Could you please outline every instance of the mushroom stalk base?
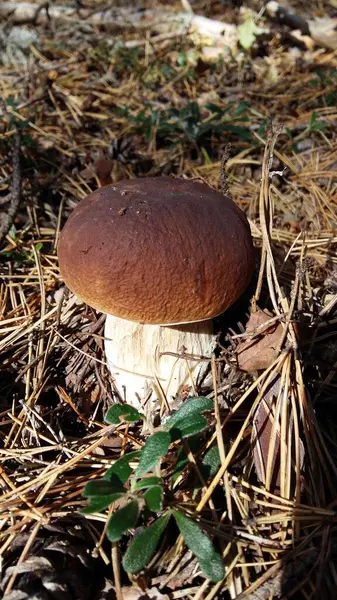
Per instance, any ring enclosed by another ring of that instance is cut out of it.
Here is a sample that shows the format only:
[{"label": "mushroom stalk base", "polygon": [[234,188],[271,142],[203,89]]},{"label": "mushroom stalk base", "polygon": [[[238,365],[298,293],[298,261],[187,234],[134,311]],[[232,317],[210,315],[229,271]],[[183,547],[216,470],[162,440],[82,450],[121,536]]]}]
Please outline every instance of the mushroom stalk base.
[{"label": "mushroom stalk base", "polygon": [[139,408],[151,392],[150,402],[166,399],[170,404],[177,397],[185,398],[193,391],[196,384],[207,366],[207,361],[197,359],[201,357],[210,358],[215,342],[212,320],[171,326],[165,326],[135,323],[109,315],[107,315],[105,326],[105,353],[109,370],[114,379],[115,384],[121,396],[127,403]]}]

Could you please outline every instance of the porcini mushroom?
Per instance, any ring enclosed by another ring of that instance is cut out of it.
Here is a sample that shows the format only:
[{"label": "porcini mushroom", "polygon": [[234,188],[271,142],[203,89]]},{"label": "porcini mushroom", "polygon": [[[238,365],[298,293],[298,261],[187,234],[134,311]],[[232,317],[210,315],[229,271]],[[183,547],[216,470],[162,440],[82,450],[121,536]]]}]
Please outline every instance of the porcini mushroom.
[{"label": "porcini mushroom", "polygon": [[191,372],[195,375],[200,369],[200,362],[186,359],[180,361],[176,355],[183,352],[187,355],[210,356],[214,341],[212,318],[224,312],[240,297],[247,287],[254,269],[253,247],[249,226],[245,216],[232,200],[205,184],[179,178],[163,177],[135,179],[100,188],[81,201],[70,216],[61,234],[58,252],[61,273],[67,286],[87,304],[107,314],[105,329],[105,349],[107,362],[119,388],[125,385],[126,401],[139,407],[139,400],[152,388],[154,397],[158,397],[160,386],[169,400],[181,389],[191,386]]}]

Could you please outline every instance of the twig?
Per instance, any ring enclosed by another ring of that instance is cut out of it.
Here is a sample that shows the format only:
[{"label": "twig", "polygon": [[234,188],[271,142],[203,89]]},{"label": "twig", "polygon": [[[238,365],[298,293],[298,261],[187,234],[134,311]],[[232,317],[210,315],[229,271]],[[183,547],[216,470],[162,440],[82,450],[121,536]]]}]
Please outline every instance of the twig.
[{"label": "twig", "polygon": [[12,179],[12,184],[10,193],[4,198],[2,200],[1,204],[8,204],[8,208],[1,212],[0,227],[0,247],[6,237],[12,225],[19,206],[21,195],[21,175],[20,154],[21,134],[17,128],[14,138],[14,143],[12,157],[12,164],[13,168]]},{"label": "twig", "polygon": [[[112,8],[93,10],[82,8],[80,16],[80,20],[94,27],[100,26],[109,31],[118,31],[127,29],[149,31],[154,31],[158,33],[180,32],[182,34],[193,32],[203,37],[219,40],[230,47],[237,46],[237,30],[234,24],[216,20],[197,15],[190,11],[176,12],[161,10],[150,10],[142,11],[130,9],[121,9],[117,12]],[[10,18],[12,23],[16,24],[31,23],[35,20],[36,25],[45,25],[51,22],[55,25],[66,24],[79,21],[78,7],[72,8],[65,6],[48,5],[48,12],[45,5],[41,5],[44,10],[36,11],[36,4],[28,2],[0,2],[0,18]]]},{"label": "twig", "polygon": [[333,18],[331,19],[327,18],[314,20],[307,20],[291,12],[287,9],[282,7],[279,3],[273,0],[266,3],[266,14],[273,20],[279,23],[284,24],[294,30],[299,30],[303,35],[310,36],[316,43],[325,48],[336,50],[337,46],[337,39],[336,28],[337,20]]},{"label": "twig", "polygon": [[[280,125],[275,127],[270,121],[264,153],[259,205],[260,213],[261,231],[263,240],[261,254],[261,262],[257,286],[255,294],[256,301],[258,301],[261,293],[264,274],[267,269],[267,275],[269,291],[274,307],[275,311],[279,314],[277,307],[277,301],[275,295],[274,285],[279,288],[275,271],[275,267],[271,251],[270,242],[272,227],[272,215],[270,214],[271,208],[269,200],[269,194],[270,174],[272,166],[274,154],[274,148],[278,137],[283,129]],[[279,297],[283,296],[279,292]]]},{"label": "twig", "polygon": [[228,183],[228,175],[226,171],[226,167],[228,160],[231,156],[232,150],[231,144],[227,144],[222,155],[221,159],[221,163],[219,181],[219,187],[222,194],[226,196],[231,197],[229,190]]},{"label": "twig", "polygon": [[274,19],[278,22],[283,24],[293,29],[298,29],[302,33],[306,35],[310,35],[310,30],[308,22],[303,18],[296,15],[285,8],[282,7],[277,1],[271,1],[266,4],[265,8],[268,16]]},{"label": "twig", "polygon": [[114,575],[115,589],[117,600],[123,600],[123,595],[121,582],[120,571],[120,563],[119,550],[118,543],[112,544],[111,552],[113,572]]}]

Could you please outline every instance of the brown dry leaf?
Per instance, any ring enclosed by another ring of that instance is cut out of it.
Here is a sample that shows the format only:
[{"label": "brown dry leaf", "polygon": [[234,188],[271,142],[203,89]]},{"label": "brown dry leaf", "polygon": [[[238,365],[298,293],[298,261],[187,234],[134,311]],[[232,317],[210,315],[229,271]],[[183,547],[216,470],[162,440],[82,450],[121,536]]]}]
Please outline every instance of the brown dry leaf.
[{"label": "brown dry leaf", "polygon": [[238,365],[241,370],[248,372],[267,369],[277,356],[278,347],[283,331],[281,324],[278,322],[272,321],[273,317],[269,312],[258,309],[257,311],[251,314],[247,324],[246,331],[247,334],[255,334],[249,336],[249,339],[239,343],[236,350],[237,354]]},{"label": "brown dry leaf", "polygon": [[85,180],[89,180],[97,176],[101,186],[108,185],[112,183],[111,173],[114,162],[112,159],[108,159],[101,156],[80,173],[80,174]]},{"label": "brown dry leaf", "polygon": [[318,44],[325,48],[332,50],[337,50],[337,33],[336,29],[337,25],[337,19],[321,18],[314,21],[310,21],[309,24],[310,34],[314,41]]},{"label": "brown dry leaf", "polygon": [[111,435],[111,437],[109,437],[103,440],[102,441],[101,447],[112,448],[116,448],[118,449],[122,447],[122,443],[123,441],[121,437],[115,435]]},{"label": "brown dry leaf", "polygon": [[[268,461],[268,456],[272,451],[272,456],[270,464],[271,473],[269,489],[273,494],[279,495],[281,483],[280,476],[280,424],[278,423],[275,430],[275,436],[273,440],[273,426],[275,415],[275,404],[280,391],[281,378],[279,374],[277,374],[266,391],[262,399],[254,416],[252,436],[253,436],[253,458],[258,480],[265,485]],[[304,462],[305,452],[303,443],[299,439],[300,453],[300,469],[302,470]],[[290,415],[289,422],[289,433],[290,439],[293,435],[293,420]],[[287,446],[288,451],[290,446]]]},{"label": "brown dry leaf", "polygon": [[95,161],[94,166],[95,170],[100,182],[101,186],[107,185],[112,183],[111,172],[114,162],[113,160],[109,159],[102,158]]},{"label": "brown dry leaf", "polygon": [[[279,392],[280,380],[279,376],[276,376],[275,380],[267,390],[264,397],[261,401],[253,419],[253,454],[254,464],[259,481],[266,484],[266,472],[272,432],[273,422],[273,413],[272,406],[277,397]],[[277,430],[274,444],[271,468],[270,491],[275,494],[279,495],[280,491],[280,445],[279,430]]]},{"label": "brown dry leaf", "polygon": [[192,553],[189,551],[186,555],[186,562],[182,569],[171,579],[167,582],[167,586],[172,590],[182,590],[186,586],[191,584],[195,575],[198,566],[197,559],[193,557]]},{"label": "brown dry leaf", "polygon": [[198,98],[196,100],[200,108],[204,108],[206,105],[211,103],[216,104],[219,100],[219,95],[215,90],[211,90],[211,91],[204,92],[200,94]]},{"label": "brown dry leaf", "polygon": [[38,142],[38,146],[41,151],[47,151],[52,149],[53,148],[54,148],[55,143],[54,139],[44,138],[41,137]]}]

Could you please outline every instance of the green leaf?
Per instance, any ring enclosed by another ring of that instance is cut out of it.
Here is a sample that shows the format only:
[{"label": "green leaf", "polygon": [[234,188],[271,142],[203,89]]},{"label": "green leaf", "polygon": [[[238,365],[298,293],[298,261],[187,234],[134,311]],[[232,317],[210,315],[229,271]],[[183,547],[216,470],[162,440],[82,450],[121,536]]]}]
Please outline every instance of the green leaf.
[{"label": "green leaf", "polygon": [[316,132],[322,130],[326,128],[326,123],[323,122],[319,120],[319,116],[318,115],[314,110],[311,114],[309,122],[309,130],[312,132]]},{"label": "green leaf", "polygon": [[260,28],[258,28],[252,17],[248,17],[243,23],[239,25],[237,29],[239,36],[239,41],[242,47],[246,50],[250,48],[254,43],[256,38],[256,34],[260,32]]},{"label": "green leaf", "polygon": [[15,101],[13,96],[9,96],[6,101],[6,104],[13,109],[16,110],[17,106],[17,105]]},{"label": "green leaf", "polygon": [[143,479],[139,481],[134,484],[133,489],[134,491],[144,489],[161,483],[161,478],[153,476],[151,476]]},{"label": "green leaf", "polygon": [[193,101],[194,102],[190,102],[189,105],[191,116],[194,121],[197,122],[200,120],[200,111],[199,106],[197,102]]},{"label": "green leaf", "polygon": [[124,421],[130,422],[134,422],[143,419],[144,415],[142,414],[136,409],[133,406],[125,404],[116,404],[111,406],[105,416],[105,422],[117,425]]},{"label": "green leaf", "polygon": [[160,458],[166,454],[168,450],[171,440],[170,434],[167,432],[157,432],[148,438],[141,451],[140,457],[140,461],[137,469],[135,473],[136,476],[139,477],[152,470],[155,466]]},{"label": "green leaf", "polygon": [[207,103],[205,106],[205,108],[216,115],[222,116],[224,114],[229,111],[229,104],[225,107],[223,108],[222,106],[211,103]]},{"label": "green leaf", "polygon": [[218,446],[213,446],[207,452],[202,459],[200,467],[200,471],[205,481],[209,480],[212,477],[217,473],[220,463],[221,463]]},{"label": "green leaf", "polygon": [[130,462],[139,457],[141,451],[135,451],[127,454],[116,461],[107,471],[104,476],[104,480],[108,481],[116,485],[124,485],[128,479],[131,474],[133,470],[130,466]]},{"label": "green leaf", "polygon": [[196,415],[191,417],[187,423],[185,420],[178,421],[170,430],[171,437],[171,441],[174,441],[178,439],[191,437],[203,431],[208,425],[206,418],[201,415]]},{"label": "green leaf", "polygon": [[[214,477],[218,470],[221,463],[218,447],[215,445],[209,449],[202,459],[199,467],[202,477],[205,482]],[[201,489],[202,485],[198,478],[194,487],[194,491],[196,492]]]},{"label": "green leaf", "polygon": [[247,113],[249,106],[248,102],[244,101],[240,101],[238,105],[237,106],[236,105],[232,114],[232,117],[237,117],[242,115],[243,114]]},{"label": "green leaf", "polygon": [[211,558],[204,559],[200,557],[197,557],[200,569],[209,580],[213,582],[217,582],[222,580],[224,578],[225,574],[224,568],[223,561],[220,555],[214,550],[214,556]]},{"label": "green leaf", "polygon": [[168,513],[158,519],[151,525],[143,529],[133,540],[125,554],[122,562],[124,570],[130,573],[137,573],[147,565],[151,559],[159,542],[161,536],[172,514]]},{"label": "green leaf", "polygon": [[241,140],[246,141],[250,139],[251,135],[251,133],[249,127],[243,127],[235,125],[227,124],[227,123],[223,125],[223,129],[232,133],[236,136]]},{"label": "green leaf", "polygon": [[185,468],[189,462],[189,460],[184,448],[183,446],[178,453],[177,461],[175,465],[174,470],[172,477],[173,484],[175,482],[178,477],[182,472]]},{"label": "green leaf", "polygon": [[[199,468],[205,482],[215,475],[219,467],[221,461],[220,460],[218,447],[215,445],[209,449],[200,462]],[[190,462],[183,446],[179,451],[172,478],[174,483],[178,477],[189,463]],[[200,440],[196,438],[189,440],[188,444],[190,449],[193,454],[197,453],[200,449]],[[200,489],[199,482],[195,489]]]},{"label": "green leaf", "polygon": [[110,482],[102,479],[97,479],[99,480],[89,481],[84,488],[83,495],[84,497],[103,496],[111,495],[117,493],[126,493],[127,490],[121,485],[117,485],[117,486]]},{"label": "green leaf", "polygon": [[184,51],[182,51],[178,56],[176,60],[177,60],[177,64],[180,66],[186,66],[187,62],[187,53]]},{"label": "green leaf", "polygon": [[202,397],[196,397],[188,400],[183,404],[179,410],[166,421],[164,426],[166,430],[170,430],[179,422],[185,420],[189,420],[196,416],[200,417],[203,411],[208,411],[212,410],[213,406],[212,400]]},{"label": "green leaf", "polygon": [[113,542],[118,541],[127,530],[135,527],[138,517],[139,509],[138,500],[134,499],[124,506],[116,511],[109,520],[107,527],[107,536],[109,541]]},{"label": "green leaf", "polygon": [[114,494],[103,496],[94,496],[89,498],[89,504],[80,511],[83,514],[91,514],[96,512],[100,512],[111,505],[114,502],[126,494],[123,492],[117,492]]},{"label": "green leaf", "polygon": [[159,485],[154,485],[147,490],[144,494],[144,499],[149,510],[156,512],[161,511],[163,506],[163,488]]},{"label": "green leaf", "polygon": [[210,165],[212,164],[212,160],[209,155],[206,149],[203,146],[199,149],[201,149],[201,151],[204,161],[206,165]]},{"label": "green leaf", "polygon": [[200,527],[197,523],[180,512],[174,511],[174,516],[180,531],[186,544],[193,553],[194,553],[198,560],[200,568],[208,579],[214,582],[221,581],[225,575],[222,557],[217,553],[211,541],[207,535],[203,533]]}]

